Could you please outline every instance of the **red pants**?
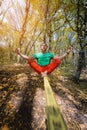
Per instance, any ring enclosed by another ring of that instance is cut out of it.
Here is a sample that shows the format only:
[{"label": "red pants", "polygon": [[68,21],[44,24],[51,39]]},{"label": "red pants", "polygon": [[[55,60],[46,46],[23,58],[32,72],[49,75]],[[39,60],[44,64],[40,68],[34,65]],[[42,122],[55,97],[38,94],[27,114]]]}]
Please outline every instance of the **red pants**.
[{"label": "red pants", "polygon": [[50,64],[46,66],[42,66],[38,65],[36,61],[33,59],[29,59],[28,62],[31,67],[38,73],[41,74],[41,72],[47,71],[47,74],[51,73],[54,69],[58,67],[61,61],[61,60],[57,58],[58,59],[54,59]]}]

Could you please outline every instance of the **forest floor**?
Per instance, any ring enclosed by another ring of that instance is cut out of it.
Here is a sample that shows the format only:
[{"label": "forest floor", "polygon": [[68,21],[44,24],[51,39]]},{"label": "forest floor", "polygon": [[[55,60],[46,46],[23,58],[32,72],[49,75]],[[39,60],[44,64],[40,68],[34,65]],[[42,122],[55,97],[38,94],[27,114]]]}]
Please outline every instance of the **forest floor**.
[{"label": "forest floor", "polygon": [[[7,65],[0,67],[0,130],[46,130],[46,112],[45,110],[46,106],[46,102],[45,95],[43,78],[39,75],[34,72],[28,65],[24,64],[25,65],[18,64],[10,65],[12,64],[8,65]],[[84,70],[81,76],[80,84],[77,84],[73,82],[73,80],[72,76],[65,76],[63,72],[58,69],[56,69],[53,73],[49,75],[49,81],[54,93],[54,95],[60,108],[64,118],[68,126],[69,130],[87,130],[87,70]],[[73,72],[74,71],[70,70],[72,74]],[[67,70],[67,74],[68,72],[69,70]]]}]

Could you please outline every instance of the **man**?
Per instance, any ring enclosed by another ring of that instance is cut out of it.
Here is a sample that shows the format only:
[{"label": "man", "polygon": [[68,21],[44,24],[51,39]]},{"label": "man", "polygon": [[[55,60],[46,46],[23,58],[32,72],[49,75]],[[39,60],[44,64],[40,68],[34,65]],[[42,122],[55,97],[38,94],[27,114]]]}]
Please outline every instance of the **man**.
[{"label": "man", "polygon": [[[24,55],[21,53],[20,52],[17,48],[16,51],[16,53],[22,57],[23,58],[27,60],[28,60],[29,65],[38,73],[42,75],[42,77],[43,77],[50,73],[56,68],[57,68],[63,59],[66,58],[67,55],[72,51],[72,47],[70,46],[66,53],[64,55],[60,56],[59,57],[54,55],[53,53],[49,52],[47,52],[47,49],[48,47],[46,43],[42,43],[44,44],[41,44],[40,49],[41,47],[41,52],[36,54],[35,53],[33,57],[31,57],[31,58],[25,55]],[[37,61],[38,62],[35,61],[36,59]]]}]

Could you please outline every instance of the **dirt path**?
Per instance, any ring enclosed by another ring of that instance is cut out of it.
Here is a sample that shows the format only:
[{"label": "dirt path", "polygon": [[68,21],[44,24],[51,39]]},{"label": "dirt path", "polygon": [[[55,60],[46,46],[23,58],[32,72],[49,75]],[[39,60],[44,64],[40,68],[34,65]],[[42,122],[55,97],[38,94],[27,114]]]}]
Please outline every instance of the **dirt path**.
[{"label": "dirt path", "polygon": [[[18,65],[14,65],[6,68],[6,66],[2,68],[0,68],[0,126],[1,130],[46,130],[46,109],[45,111],[46,105],[45,94],[44,89],[43,80],[41,77],[31,70],[29,68],[27,65],[23,66]],[[49,76],[50,83],[52,87],[55,97],[66,121],[70,130],[87,130],[87,109],[86,111],[87,105],[87,97],[84,91],[87,90],[85,86],[87,86],[87,82],[81,83],[81,85],[78,85],[74,83],[66,77],[59,75],[59,72],[54,72],[53,74]],[[84,90],[83,88],[84,85]]]}]

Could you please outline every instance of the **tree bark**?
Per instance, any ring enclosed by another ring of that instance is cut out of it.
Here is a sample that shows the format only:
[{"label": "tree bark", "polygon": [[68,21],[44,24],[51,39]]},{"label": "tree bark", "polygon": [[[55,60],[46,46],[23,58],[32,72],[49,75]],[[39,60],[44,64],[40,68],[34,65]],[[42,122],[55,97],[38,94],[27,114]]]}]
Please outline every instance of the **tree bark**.
[{"label": "tree bark", "polygon": [[79,53],[79,57],[78,61],[77,68],[75,76],[76,82],[79,83],[79,80],[81,72],[83,68],[84,66],[85,68],[85,54],[84,50],[80,50]]}]

